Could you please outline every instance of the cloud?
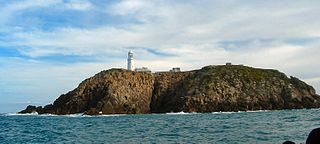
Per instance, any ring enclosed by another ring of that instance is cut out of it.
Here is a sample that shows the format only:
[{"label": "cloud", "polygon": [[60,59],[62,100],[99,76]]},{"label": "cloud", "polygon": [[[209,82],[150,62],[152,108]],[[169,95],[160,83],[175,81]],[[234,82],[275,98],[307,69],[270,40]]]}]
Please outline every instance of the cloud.
[{"label": "cloud", "polygon": [[91,3],[89,1],[85,0],[72,0],[68,1],[65,5],[67,6],[65,7],[69,9],[78,10],[85,11],[91,9],[93,7]]},{"label": "cloud", "polygon": [[0,95],[4,101],[1,102],[13,102],[17,101],[22,102],[31,101],[35,103],[41,103],[42,105],[51,102],[55,99],[61,94],[65,93],[73,89],[83,80],[89,77],[102,70],[111,68],[112,67],[124,66],[115,62],[107,62],[103,63],[95,62],[80,63],[66,64],[65,63],[54,65],[50,62],[42,61],[27,60],[16,58],[0,58],[0,64],[5,62],[7,66],[0,69],[0,74],[6,77],[1,78],[0,87]]},{"label": "cloud", "polygon": [[0,19],[0,23],[2,24],[9,20],[12,15],[16,12],[31,8],[38,7],[48,7],[48,6],[56,4],[60,2],[59,0],[27,0],[23,1],[12,1],[8,3],[9,4],[3,6],[0,11],[1,13]]},{"label": "cloud", "polygon": [[[90,17],[85,14],[94,8],[90,1],[84,0],[65,0],[67,1],[59,0],[29,0],[19,1],[13,0],[5,3],[4,2],[0,11],[0,32],[10,34],[15,32],[26,31],[43,30],[51,30],[57,27],[72,26],[70,27],[76,26],[80,27],[84,24],[91,25],[90,21],[96,22],[89,18]],[[80,20],[80,22],[75,22]]]},{"label": "cloud", "polygon": [[[309,1],[288,0],[280,1],[256,1],[246,2],[234,0],[227,1],[205,0],[183,2],[179,1],[163,0],[146,1],[140,0],[102,1],[39,1],[15,1],[4,4],[0,17],[0,74],[8,76],[0,81],[0,83],[5,83],[7,87],[0,85],[4,93],[0,95],[20,95],[21,101],[31,100],[36,103],[41,97],[41,102],[52,101],[56,96],[73,88],[83,79],[88,77],[101,70],[113,67],[120,67],[125,68],[127,50],[134,49],[136,58],[136,65],[140,67],[146,66],[155,71],[169,70],[173,67],[180,67],[184,70],[198,69],[206,65],[217,64],[223,64],[229,62],[257,67],[278,69],[289,75],[297,76],[315,86],[319,93],[319,69],[320,65],[319,58],[320,20],[316,19],[320,11],[319,1]],[[37,91],[39,87],[46,92]],[[22,86],[31,84],[30,88]],[[45,94],[50,96],[46,98]]]},{"label": "cloud", "polygon": [[[115,15],[120,14],[124,16],[133,15],[137,21],[144,21],[144,23],[125,23],[114,25],[101,26],[93,29],[79,28],[67,28],[65,27],[57,28],[53,31],[45,32],[37,30],[30,33],[16,33],[17,37],[26,41],[25,44],[42,46],[45,45],[55,45],[58,47],[71,47],[75,50],[91,47],[104,47],[102,46],[111,47],[136,46],[149,47],[179,44],[194,43],[206,43],[219,42],[229,40],[244,40],[265,39],[269,38],[276,39],[281,39],[301,37],[313,37],[319,35],[319,31],[315,30],[318,22],[307,24],[302,21],[312,21],[311,16],[306,20],[305,16],[297,18],[300,15],[315,15],[313,8],[305,8],[299,9],[294,6],[283,10],[279,8],[274,8],[258,10],[252,9],[256,5],[252,4],[251,7],[241,5],[233,9],[234,5],[230,4],[225,6],[221,4],[217,6],[210,3],[203,8],[203,3],[178,4],[167,2],[163,2],[156,6],[156,2],[134,1],[121,1],[113,5],[111,13]],[[212,13],[206,12],[210,9],[215,9]],[[276,23],[271,23],[274,21],[279,21]],[[291,26],[293,22],[296,26]],[[224,8],[218,8],[221,5]],[[225,11],[229,13],[222,13]]]},{"label": "cloud", "polygon": [[109,12],[113,14],[122,15],[135,14],[135,13],[143,11],[143,9],[152,7],[152,5],[153,3],[147,1],[139,0],[123,0],[111,6],[111,10]]}]

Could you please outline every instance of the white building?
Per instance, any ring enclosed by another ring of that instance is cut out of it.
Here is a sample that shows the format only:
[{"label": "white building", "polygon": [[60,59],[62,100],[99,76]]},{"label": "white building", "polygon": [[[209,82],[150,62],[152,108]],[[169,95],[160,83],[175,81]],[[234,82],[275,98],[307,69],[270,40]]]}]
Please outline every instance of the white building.
[{"label": "white building", "polygon": [[176,68],[173,68],[169,71],[172,72],[181,72],[181,69],[178,67],[174,67]]},{"label": "white building", "polygon": [[151,70],[146,67],[141,67],[143,68],[135,68],[135,71],[140,72],[144,72],[151,73]]},{"label": "white building", "polygon": [[128,54],[127,65],[127,69],[133,71],[134,69],[134,55],[133,57],[134,54],[132,50],[129,50]]}]

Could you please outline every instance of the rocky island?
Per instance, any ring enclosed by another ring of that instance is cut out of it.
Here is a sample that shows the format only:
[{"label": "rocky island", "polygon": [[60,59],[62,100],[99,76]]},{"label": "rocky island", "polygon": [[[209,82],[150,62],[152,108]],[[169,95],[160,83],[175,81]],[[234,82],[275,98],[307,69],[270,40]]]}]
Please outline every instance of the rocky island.
[{"label": "rocky island", "polygon": [[162,72],[154,73],[138,72],[121,69],[112,69],[103,71],[81,82],[77,88],[67,93],[62,95],[51,104],[44,106],[29,106],[24,110],[18,113],[29,113],[36,112],[40,114],[48,113],[62,115],[67,114],[84,113],[89,115],[106,114],[145,114],[150,113],[183,112],[199,112],[204,113],[208,112],[225,111],[272,110],[310,108],[316,108],[320,107],[320,96],[317,95],[313,87],[295,77],[288,78],[285,74],[276,70],[268,69],[262,69],[239,65],[218,65],[202,67],[202,69],[184,72]]}]

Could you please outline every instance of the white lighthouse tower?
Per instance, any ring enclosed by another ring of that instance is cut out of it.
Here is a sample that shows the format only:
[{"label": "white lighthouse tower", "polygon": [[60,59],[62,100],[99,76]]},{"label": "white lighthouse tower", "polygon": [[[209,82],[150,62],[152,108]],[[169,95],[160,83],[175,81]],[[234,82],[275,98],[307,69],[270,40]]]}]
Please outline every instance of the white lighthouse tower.
[{"label": "white lighthouse tower", "polygon": [[127,65],[127,69],[133,71],[134,69],[134,62],[133,51],[131,50],[129,50],[128,54]]}]

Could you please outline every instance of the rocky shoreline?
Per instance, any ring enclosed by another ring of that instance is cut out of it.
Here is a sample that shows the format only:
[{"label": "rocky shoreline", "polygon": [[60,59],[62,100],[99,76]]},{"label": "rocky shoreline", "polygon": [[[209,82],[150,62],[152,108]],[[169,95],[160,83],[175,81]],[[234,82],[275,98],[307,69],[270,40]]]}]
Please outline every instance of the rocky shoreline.
[{"label": "rocky shoreline", "polygon": [[112,69],[103,71],[90,78],[85,80],[75,89],[67,93],[62,95],[51,104],[44,106],[29,106],[24,110],[18,113],[29,113],[36,112],[40,114],[55,114],[62,115],[67,114],[84,113],[89,115],[108,114],[138,114],[157,113],[178,112],[182,111],[187,112],[199,112],[203,113],[207,112],[230,111],[273,110],[288,109],[311,108],[320,108],[320,96],[317,95],[313,87],[294,77],[289,78],[284,74],[276,70],[255,68],[239,65],[219,65],[217,66],[207,66],[202,69],[184,72],[163,72],[150,74],[150,73],[130,71],[122,69]]}]

